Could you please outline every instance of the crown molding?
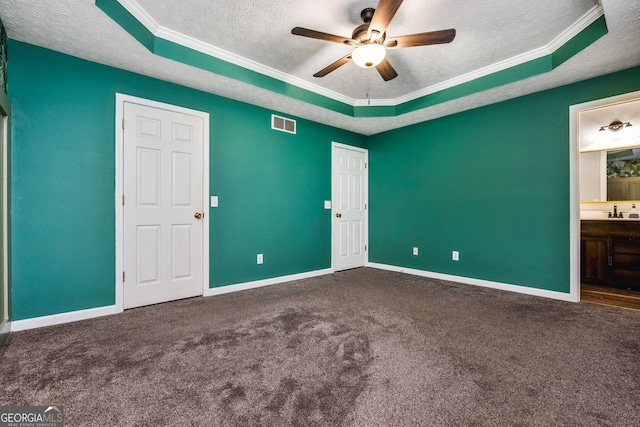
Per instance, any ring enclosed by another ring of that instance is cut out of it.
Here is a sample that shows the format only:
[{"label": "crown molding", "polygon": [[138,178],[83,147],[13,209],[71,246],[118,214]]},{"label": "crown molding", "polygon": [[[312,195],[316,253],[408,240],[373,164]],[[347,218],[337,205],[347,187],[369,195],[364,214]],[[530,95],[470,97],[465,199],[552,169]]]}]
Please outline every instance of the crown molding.
[{"label": "crown molding", "polygon": [[474,81],[551,55],[603,16],[605,11],[599,0],[597,4],[568,28],[546,45],[439,83],[399,97],[394,99],[356,99],[322,87],[286,73],[267,66],[160,25],[134,0],[115,0],[155,37],[183,47],[232,64],[312,93],[354,108],[379,107],[393,108],[406,103]]},{"label": "crown molding", "polygon": [[153,34],[155,35],[158,30],[159,30],[160,26],[136,1],[132,0],[116,0],[134,17],[146,28]]},{"label": "crown molding", "polygon": [[296,77],[246,58],[189,36],[162,26],[157,23],[135,0],[117,0],[120,4],[155,36],[202,53],[208,55],[261,74],[274,78],[284,82],[340,102],[353,106],[355,105],[356,100],[352,98],[311,83],[303,79]]},{"label": "crown molding", "polygon": [[604,8],[600,5],[596,5],[588,12],[553,40],[547,45],[473,71],[443,82],[397,98],[392,100],[386,100],[392,103],[384,105],[398,105],[407,102],[465,83],[469,82],[506,69],[532,61],[551,54],[580,33],[602,16],[604,15]]}]

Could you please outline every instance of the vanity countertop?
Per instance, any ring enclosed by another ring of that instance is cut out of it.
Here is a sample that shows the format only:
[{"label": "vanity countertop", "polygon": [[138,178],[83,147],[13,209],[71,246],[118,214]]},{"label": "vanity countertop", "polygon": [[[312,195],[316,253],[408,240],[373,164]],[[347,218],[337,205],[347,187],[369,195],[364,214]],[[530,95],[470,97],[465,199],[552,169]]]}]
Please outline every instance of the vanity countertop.
[{"label": "vanity countertop", "polygon": [[580,211],[580,220],[596,220],[619,221],[640,221],[640,218],[628,218],[628,212],[623,212],[623,218],[608,218],[608,212],[596,211]]}]

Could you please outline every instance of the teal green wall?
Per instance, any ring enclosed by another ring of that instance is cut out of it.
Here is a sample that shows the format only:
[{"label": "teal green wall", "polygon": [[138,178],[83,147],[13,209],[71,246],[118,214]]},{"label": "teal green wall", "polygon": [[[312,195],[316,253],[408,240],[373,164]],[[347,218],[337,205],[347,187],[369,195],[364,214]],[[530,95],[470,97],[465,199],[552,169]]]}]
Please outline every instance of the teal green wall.
[{"label": "teal green wall", "polygon": [[[97,64],[11,40],[9,96],[12,106],[11,176],[12,318],[17,320],[114,304],[115,223],[114,202],[115,178],[115,92],[119,92],[211,113],[210,174],[211,194],[220,196],[220,208],[210,209],[210,287],[216,287],[330,267],[330,211],[323,209],[323,200],[330,200],[331,140],[369,148],[370,168],[370,261],[375,262],[563,292],[569,292],[569,105],[640,89],[640,67],[369,137],[299,119],[297,136],[270,130],[271,111]],[[450,261],[452,249],[461,252],[461,262]],[[255,264],[256,253],[264,253],[265,265]],[[412,246],[420,247],[420,256],[411,255]]]},{"label": "teal green wall", "polygon": [[[369,260],[373,262],[569,293],[569,196],[570,186],[569,163],[569,106],[640,89],[640,67],[621,72],[546,91],[376,135],[369,139],[370,179],[370,245]],[[451,261],[452,250],[460,251],[460,262]],[[419,256],[412,256],[413,246],[419,247]]]},{"label": "teal green wall", "polygon": [[[328,268],[331,264],[331,212],[324,209],[323,201],[331,199],[331,141],[366,147],[366,137],[301,119],[297,121],[297,136],[274,131],[269,127],[272,111],[82,60],[11,40],[9,95],[13,107],[11,170],[12,200],[12,316],[17,320],[114,304],[115,271],[115,92],[122,93],[208,112],[210,116],[210,193],[220,197],[220,207],[210,209],[210,286],[214,287]],[[256,265],[256,253],[264,253],[264,265]]]}]

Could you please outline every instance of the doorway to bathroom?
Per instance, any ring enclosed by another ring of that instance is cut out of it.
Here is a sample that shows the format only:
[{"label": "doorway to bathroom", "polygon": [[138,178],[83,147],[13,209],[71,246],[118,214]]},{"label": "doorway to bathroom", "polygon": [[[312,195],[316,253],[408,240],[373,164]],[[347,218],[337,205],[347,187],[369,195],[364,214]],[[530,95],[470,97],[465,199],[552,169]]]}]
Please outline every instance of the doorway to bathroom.
[{"label": "doorway to bathroom", "polygon": [[640,219],[637,214],[640,203],[640,91],[572,106],[570,110],[571,202],[571,293],[582,301],[640,310]]}]

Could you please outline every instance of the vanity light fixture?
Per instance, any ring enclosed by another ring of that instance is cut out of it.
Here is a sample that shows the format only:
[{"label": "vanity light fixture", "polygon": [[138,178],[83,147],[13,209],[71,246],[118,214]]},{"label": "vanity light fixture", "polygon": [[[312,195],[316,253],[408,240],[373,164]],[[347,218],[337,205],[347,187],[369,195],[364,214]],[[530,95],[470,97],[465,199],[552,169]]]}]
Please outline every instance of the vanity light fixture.
[{"label": "vanity light fixture", "polygon": [[633,125],[629,122],[624,123],[619,120],[614,120],[607,126],[601,126],[599,130],[600,131],[604,131],[608,129],[609,130],[613,132],[617,132],[621,130],[624,127],[629,127]]}]

